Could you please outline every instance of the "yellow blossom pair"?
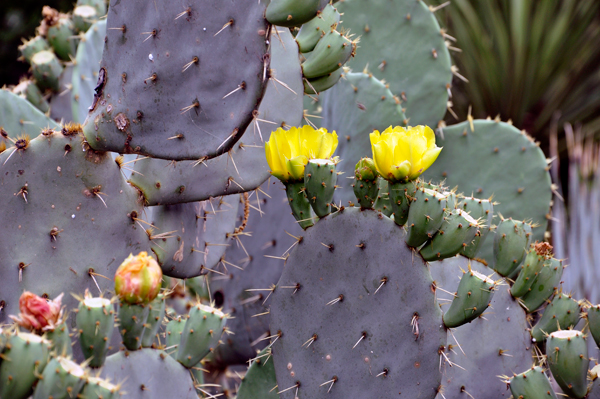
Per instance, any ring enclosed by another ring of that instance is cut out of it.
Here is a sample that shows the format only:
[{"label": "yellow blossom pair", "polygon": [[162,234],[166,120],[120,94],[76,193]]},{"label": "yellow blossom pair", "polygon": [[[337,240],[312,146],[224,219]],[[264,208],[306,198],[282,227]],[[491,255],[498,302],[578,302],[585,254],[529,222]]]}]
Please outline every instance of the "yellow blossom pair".
[{"label": "yellow blossom pair", "polygon": [[375,130],[370,136],[373,157],[377,170],[383,178],[393,182],[397,182],[416,179],[435,162],[442,148],[435,146],[435,135],[431,128],[420,125],[420,126],[404,128],[399,126],[389,127],[381,133]]},{"label": "yellow blossom pair", "polygon": [[335,132],[329,133],[323,128],[317,130],[309,126],[304,126],[300,128],[292,127],[289,131],[279,128],[275,131],[271,133],[270,139],[265,143],[266,157],[268,163],[271,170],[271,174],[285,183],[300,181],[304,179],[304,170],[309,159],[330,159],[338,145],[338,138]]}]

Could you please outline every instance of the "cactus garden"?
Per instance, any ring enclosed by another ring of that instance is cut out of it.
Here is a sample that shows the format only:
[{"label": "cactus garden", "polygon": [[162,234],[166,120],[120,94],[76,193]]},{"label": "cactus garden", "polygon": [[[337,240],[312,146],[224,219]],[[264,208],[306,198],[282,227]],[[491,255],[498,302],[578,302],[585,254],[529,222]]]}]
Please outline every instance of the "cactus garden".
[{"label": "cactus garden", "polygon": [[44,6],[36,36],[24,39],[18,51],[31,70],[18,85],[0,89],[0,335],[0,399],[122,399],[201,398],[280,399],[356,398],[483,399],[600,398],[600,304],[562,286],[571,260],[557,257],[548,227],[557,193],[550,159],[528,133],[499,118],[446,122],[446,112],[452,112],[452,79],[467,80],[453,63],[454,37],[438,21],[437,8],[419,0],[287,0],[156,2],[139,4],[128,1],[80,0],[67,14]]}]

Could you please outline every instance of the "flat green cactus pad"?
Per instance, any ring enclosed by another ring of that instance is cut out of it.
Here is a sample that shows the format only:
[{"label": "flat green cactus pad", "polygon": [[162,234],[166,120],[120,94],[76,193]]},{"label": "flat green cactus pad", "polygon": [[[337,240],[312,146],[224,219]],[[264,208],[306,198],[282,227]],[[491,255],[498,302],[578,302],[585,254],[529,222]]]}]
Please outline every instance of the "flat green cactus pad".
[{"label": "flat green cactus pad", "polygon": [[146,3],[114,2],[108,14],[106,44],[95,89],[96,93],[84,132],[91,146],[97,150],[107,150],[122,153],[138,153],[160,158],[177,160],[211,158],[228,151],[239,139],[253,118],[253,111],[257,110],[263,95],[267,81],[269,60],[267,48],[269,25],[264,18],[265,2],[224,3],[217,0],[202,0],[191,5],[176,5],[166,1],[157,2],[151,7],[146,7]]},{"label": "flat green cactus pad", "polygon": [[[150,250],[147,236],[135,220],[142,211],[136,192],[122,177],[119,168],[108,153],[95,152],[88,147],[80,134],[66,136],[58,132],[41,135],[29,141],[21,140],[0,155],[0,223],[5,231],[0,242],[0,299],[7,304],[0,314],[0,322],[5,322],[8,314],[18,314],[19,295],[25,290],[53,298],[64,292],[63,304],[69,309],[77,308],[78,302],[69,294],[74,293],[82,295],[85,289],[98,293],[96,282],[103,291],[112,289],[112,278],[118,266],[130,254]],[[108,277],[94,277],[89,271]]]},{"label": "flat green cactus pad", "polygon": [[108,357],[101,372],[101,377],[109,379],[113,384],[122,383],[121,391],[126,393],[121,397],[129,399],[162,399],[166,398],[189,399],[197,399],[196,390],[189,370],[175,360],[164,351],[152,349],[142,349],[129,352],[118,352]]},{"label": "flat green cactus pad", "polygon": [[[296,240],[293,236],[298,237],[302,235],[302,230],[290,212],[285,190],[280,182],[273,178],[261,185],[261,191],[249,195],[248,209],[249,215],[245,230],[232,241],[225,254],[225,268],[219,267],[218,271],[228,274],[226,276],[210,273],[210,289],[217,306],[222,307],[226,313],[230,313],[233,317],[227,321],[228,328],[236,334],[224,337],[223,344],[216,347],[212,361],[213,367],[222,368],[232,364],[244,364],[255,355],[256,350],[264,348],[268,344],[268,340],[255,341],[268,335],[269,327],[269,314],[265,314],[272,300],[268,298],[271,289],[280,278],[287,250],[293,246]],[[244,218],[245,204],[240,204],[239,217]]]},{"label": "flat green cactus pad", "polygon": [[250,366],[241,384],[237,394],[237,399],[280,399],[276,391],[276,387],[277,383],[275,375],[275,370],[270,349],[267,349],[260,352]]},{"label": "flat green cactus pad", "polygon": [[370,71],[379,79],[385,80],[389,84],[391,92],[402,100],[402,106],[412,126],[424,124],[434,127],[442,120],[446,111],[448,92],[452,77],[450,56],[440,27],[434,15],[424,1],[410,0],[346,0],[335,4],[342,16],[343,25],[360,38],[359,47],[354,58],[349,61],[348,65],[358,72],[368,66]]},{"label": "flat green cactus pad", "polygon": [[[468,196],[473,195],[480,198],[493,198],[495,217],[492,223],[496,225],[499,221],[498,213],[507,218],[532,221],[538,227],[533,229],[533,240],[543,240],[552,195],[550,178],[545,157],[542,151],[528,136],[509,124],[490,120],[474,120],[472,129],[468,121],[443,129],[443,138],[437,137],[437,145],[443,149],[435,163],[423,174],[423,178],[435,181],[445,180],[445,184],[450,187],[458,187],[458,192]],[[494,237],[491,233],[482,246],[477,256],[486,260],[489,264],[493,266],[493,256],[492,252]]]},{"label": "flat green cactus pad", "polygon": [[89,112],[89,107],[93,104],[94,98],[94,89],[97,83],[99,66],[105,44],[104,40],[106,36],[106,20],[102,20],[93,24],[85,34],[77,49],[76,60],[74,65],[70,98],[72,109],[73,121],[79,123],[83,123]]},{"label": "flat green cactus pad", "polygon": [[[10,137],[14,139],[22,135],[27,135],[30,137],[35,137],[40,134],[40,128],[47,127],[58,129],[59,125],[53,121],[32,105],[31,103],[6,89],[0,89],[0,126],[5,133]],[[13,144],[0,135],[0,144],[4,141],[8,148]]]},{"label": "flat green cactus pad", "polygon": [[290,254],[271,303],[271,338],[279,392],[282,399],[298,397],[317,398],[388,398],[400,395],[412,398],[435,398],[442,376],[439,371],[440,347],[446,345],[446,333],[432,287],[433,280],[423,260],[404,244],[404,231],[391,220],[375,211],[348,208],[319,221],[306,231],[302,241]]},{"label": "flat green cactus pad", "polygon": [[192,278],[206,273],[220,262],[228,246],[232,245],[231,235],[236,227],[239,198],[237,194],[199,202],[155,207],[153,211],[153,225],[159,228],[150,233],[156,237],[152,241],[152,248],[165,275],[178,278]]},{"label": "flat green cactus pad", "polygon": [[[247,128],[239,142],[234,145],[228,153],[201,163],[186,161],[172,164],[168,161],[146,158],[135,162],[136,173],[132,175],[131,182],[142,191],[149,205],[168,204],[203,200],[213,197],[252,190],[259,186],[270,176],[264,150],[264,141],[268,140],[271,132],[280,126],[297,126],[301,123],[302,113],[302,75],[299,62],[297,46],[289,30],[281,29],[271,35],[271,78],[268,83],[263,100],[253,121]],[[185,185],[185,191],[180,190],[181,185]]]},{"label": "flat green cactus pad", "polygon": [[[513,371],[524,369],[531,365],[534,353],[525,312],[510,294],[508,284],[505,282],[496,288],[489,308],[478,318],[469,323],[455,329],[448,339],[448,349],[452,344],[452,350],[447,350],[446,354],[451,362],[461,366],[464,370],[456,366],[450,367],[448,363],[444,364],[442,383],[444,397],[448,399],[464,399],[466,391],[475,398],[501,398],[506,392],[506,384],[501,381],[498,375],[512,375]],[[459,256],[441,261],[430,262],[429,267],[437,286],[446,291],[456,292],[463,270],[467,272],[469,261],[472,269],[497,281],[500,277],[482,263]],[[450,305],[451,295],[438,289],[436,295],[443,310],[446,311]]]}]

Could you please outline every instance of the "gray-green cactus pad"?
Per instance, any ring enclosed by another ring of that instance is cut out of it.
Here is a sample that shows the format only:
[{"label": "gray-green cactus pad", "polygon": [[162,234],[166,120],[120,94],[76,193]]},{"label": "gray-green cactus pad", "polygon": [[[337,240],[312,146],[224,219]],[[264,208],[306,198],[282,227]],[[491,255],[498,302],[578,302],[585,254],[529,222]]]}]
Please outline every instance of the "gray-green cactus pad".
[{"label": "gray-green cactus pad", "polygon": [[197,399],[196,390],[189,370],[175,360],[164,351],[151,349],[142,349],[137,351],[125,352],[119,352],[108,357],[101,372],[101,377],[108,379],[113,383],[122,383],[121,391],[126,393],[121,397],[128,399],[162,399],[166,398],[189,399]]},{"label": "gray-green cactus pad", "polygon": [[235,231],[239,201],[239,195],[232,195],[200,202],[154,207],[153,212],[153,225],[158,228],[151,233],[159,238],[152,239],[152,248],[165,275],[178,278],[191,278],[207,273],[206,269],[211,269],[220,262],[228,246],[233,244],[230,235]]},{"label": "gray-green cactus pad", "polygon": [[[21,135],[28,135],[33,138],[40,134],[40,129],[45,127],[56,128],[60,126],[54,122],[31,104],[31,103],[6,89],[0,89],[0,127],[13,139]],[[6,146],[8,147],[12,144],[6,141]],[[0,136],[0,144],[3,140]]]},{"label": "gray-green cactus pad", "polygon": [[[531,365],[533,352],[525,311],[521,308],[516,300],[511,297],[507,283],[497,286],[489,309],[480,317],[463,326],[456,328],[448,338],[448,343],[453,345],[452,351],[445,352],[450,360],[463,368],[446,366],[442,378],[443,394],[446,399],[465,399],[467,392],[475,398],[495,398],[508,397],[506,386],[497,376],[502,375],[512,375],[513,371],[525,369]],[[438,287],[450,292],[456,292],[463,271],[468,269],[469,260],[461,255],[441,261],[430,262],[431,273]],[[497,280],[501,277],[481,263],[471,259],[471,269]],[[448,309],[452,296],[438,289],[437,296],[443,310]],[[461,345],[460,349],[456,341]]]},{"label": "gray-green cactus pad", "polygon": [[[442,129],[444,138],[437,137],[437,145],[443,149],[435,163],[423,174],[423,178],[438,181],[445,179],[445,184],[450,187],[458,186],[458,192],[482,198],[493,197],[495,214],[500,213],[506,218],[511,217],[516,220],[528,220],[539,226],[533,230],[533,241],[542,240],[547,224],[546,216],[549,211],[551,196],[551,181],[545,157],[541,150],[528,136],[507,123],[488,120],[475,120],[473,124],[474,130],[465,122]],[[486,260],[489,264],[493,266],[493,237],[488,237],[477,256]],[[496,217],[492,223],[497,224],[500,220]]]},{"label": "gray-green cactus pad", "polygon": [[[442,324],[442,318],[432,290],[433,281],[422,259],[404,244],[404,231],[391,220],[375,211],[347,208],[342,211],[322,219],[306,231],[303,240],[289,255],[271,305],[271,323],[272,345],[279,392],[294,386],[280,395],[282,399],[298,397],[365,398],[388,398],[400,395],[412,398],[434,398],[440,383],[440,347],[446,345],[446,331]],[[301,285],[296,293],[292,287],[296,284]]]},{"label": "gray-green cactus pad", "polygon": [[339,12],[343,14],[342,20],[345,28],[349,28],[350,32],[360,37],[359,48],[355,57],[349,61],[348,65],[355,70],[362,70],[367,66],[376,77],[387,82],[392,93],[402,98],[402,106],[412,126],[423,124],[433,127],[443,118],[446,111],[448,92],[452,79],[451,60],[439,24],[425,2],[414,0],[346,0],[335,4]]},{"label": "gray-green cactus pad", "polygon": [[[109,154],[92,151],[84,142],[81,135],[66,136],[56,132],[46,136],[41,135],[30,141],[24,149],[9,148],[0,155],[0,203],[2,207],[0,222],[5,232],[0,243],[1,273],[0,295],[6,306],[0,314],[0,322],[5,321],[8,314],[18,314],[18,297],[25,290],[53,298],[64,292],[63,304],[70,310],[79,304],[70,294],[75,293],[82,295],[86,288],[97,293],[96,283],[89,269],[108,278],[94,278],[102,291],[112,288],[111,279],[120,263],[130,254],[149,250],[148,239],[134,219],[143,209],[137,200],[137,192],[127,185]],[[25,147],[25,142],[17,142],[18,146]]]},{"label": "gray-green cactus pad", "polygon": [[274,364],[270,349],[267,349],[260,352],[252,363],[243,379],[237,394],[237,399],[279,399],[276,386],[277,385]]},{"label": "gray-green cactus pad", "polygon": [[[248,127],[240,140],[228,153],[202,163],[187,161],[172,164],[167,161],[152,159],[143,159],[135,162],[135,170],[139,172],[132,175],[131,182],[142,191],[149,205],[166,204],[205,200],[212,197],[252,190],[259,186],[270,176],[264,149],[264,141],[268,140],[272,131],[281,126],[299,126],[302,118],[303,85],[297,46],[289,30],[279,29],[277,33],[273,32],[271,36],[271,71],[272,77],[269,81],[256,117]],[[185,191],[180,190],[181,185],[185,185]]]},{"label": "gray-green cactus pad", "polygon": [[124,153],[132,152],[175,160],[211,158],[228,151],[240,137],[253,118],[253,111],[258,109],[267,81],[268,56],[267,43],[268,24],[264,18],[265,4],[257,1],[228,3],[217,0],[202,0],[191,5],[177,5],[162,0],[147,8],[145,3],[115,2],[111,5],[107,21],[108,32],[91,113],[88,117],[84,133],[93,148]]},{"label": "gray-green cactus pad", "polygon": [[72,79],[75,67],[74,63],[66,63],[59,79],[59,87],[57,92],[53,93],[50,99],[50,117],[54,120],[60,123],[68,123],[74,120],[73,116],[71,96],[72,92]]},{"label": "gray-green cactus pad", "polygon": [[102,58],[102,54],[104,47],[104,40],[106,36],[106,20],[102,20],[93,24],[85,34],[77,48],[76,61],[74,65],[72,81],[72,88],[70,93],[73,121],[79,123],[83,123],[89,112],[89,108],[92,104],[94,99],[94,89],[97,83],[99,66]]},{"label": "gray-green cactus pad", "polygon": [[323,107],[321,124],[330,131],[335,130],[340,138],[336,154],[342,159],[337,170],[345,174],[339,176],[338,185],[342,187],[336,191],[335,196],[336,202],[342,201],[342,205],[348,205],[348,201],[356,202],[352,187],[355,165],[362,157],[372,157],[371,145],[369,135],[374,129],[382,131],[389,126],[404,125],[405,117],[401,107],[385,84],[371,75],[363,73],[347,73],[334,87],[323,94],[321,102]]},{"label": "gray-green cactus pad", "polygon": [[[227,249],[224,260],[244,269],[225,264],[226,268],[219,268],[219,272],[226,272],[227,277],[211,273],[210,288],[217,307],[223,307],[224,311],[232,316],[227,323],[227,327],[236,334],[223,337],[223,344],[216,347],[212,362],[213,367],[222,368],[232,364],[244,364],[256,354],[256,350],[264,348],[268,344],[268,340],[256,341],[268,336],[270,316],[267,312],[272,299],[266,300],[271,288],[280,278],[287,250],[297,241],[292,236],[298,237],[302,236],[302,230],[291,214],[284,189],[280,182],[273,178],[263,184],[260,191],[249,195],[249,217],[245,230]],[[240,205],[239,215],[242,219],[244,206]]]}]

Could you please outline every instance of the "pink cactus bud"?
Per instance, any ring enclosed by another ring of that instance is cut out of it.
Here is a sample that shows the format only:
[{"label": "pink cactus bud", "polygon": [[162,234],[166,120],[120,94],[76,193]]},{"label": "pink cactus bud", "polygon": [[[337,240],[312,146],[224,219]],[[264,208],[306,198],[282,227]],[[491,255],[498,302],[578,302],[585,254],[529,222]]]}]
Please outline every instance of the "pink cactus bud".
[{"label": "pink cactus bud", "polygon": [[18,325],[31,331],[41,332],[54,329],[56,325],[60,324],[62,316],[61,302],[63,295],[62,293],[53,300],[48,300],[38,296],[30,292],[24,291],[19,300],[19,307],[20,313],[18,317],[10,316]]},{"label": "pink cactus bud", "polygon": [[118,268],[115,275],[115,292],[123,302],[134,304],[145,304],[155,299],[159,292],[161,287],[162,273],[161,269],[153,257],[148,256],[146,252],[141,252],[136,256],[130,255]]}]

